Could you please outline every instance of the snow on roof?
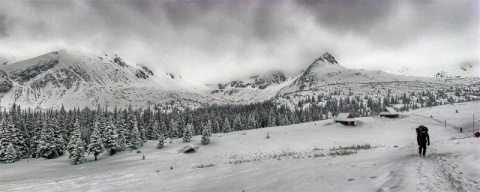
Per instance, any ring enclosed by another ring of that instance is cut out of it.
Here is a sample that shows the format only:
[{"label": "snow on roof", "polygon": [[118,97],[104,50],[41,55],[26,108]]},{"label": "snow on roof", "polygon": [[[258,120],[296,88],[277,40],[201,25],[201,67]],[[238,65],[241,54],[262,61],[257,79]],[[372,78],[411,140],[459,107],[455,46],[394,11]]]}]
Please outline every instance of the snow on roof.
[{"label": "snow on roof", "polygon": [[385,109],[379,114],[382,115],[398,115],[398,113],[394,108],[390,107],[385,107]]},{"label": "snow on roof", "polygon": [[346,121],[344,122],[351,121],[355,121],[350,113],[339,113],[336,118],[335,121]]}]

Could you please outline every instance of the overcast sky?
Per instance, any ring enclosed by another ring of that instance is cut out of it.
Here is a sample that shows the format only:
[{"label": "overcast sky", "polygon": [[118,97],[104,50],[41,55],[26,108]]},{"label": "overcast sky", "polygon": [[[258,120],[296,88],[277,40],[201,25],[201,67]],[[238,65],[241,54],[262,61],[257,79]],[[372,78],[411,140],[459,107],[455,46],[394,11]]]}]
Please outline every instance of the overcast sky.
[{"label": "overcast sky", "polygon": [[480,4],[478,0],[426,1],[352,1],[241,1],[70,1],[16,1],[0,0],[0,55],[14,56],[17,60],[24,59],[60,49],[88,51],[98,53],[116,53],[131,63],[142,63],[153,68],[180,74],[185,78],[204,83],[227,81],[273,70],[296,73],[305,68],[325,52],[330,52],[343,66],[350,68],[379,69],[394,72],[404,72],[409,75],[433,76],[434,72],[456,68],[462,62],[480,61]]}]

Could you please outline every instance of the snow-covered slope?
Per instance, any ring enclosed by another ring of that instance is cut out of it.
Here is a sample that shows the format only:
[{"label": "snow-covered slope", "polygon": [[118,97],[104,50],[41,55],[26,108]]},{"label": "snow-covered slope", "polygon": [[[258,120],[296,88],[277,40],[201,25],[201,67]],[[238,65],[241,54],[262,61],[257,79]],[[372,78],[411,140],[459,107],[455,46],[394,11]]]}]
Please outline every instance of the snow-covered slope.
[{"label": "snow-covered slope", "polygon": [[3,57],[0,56],[0,65],[7,65],[5,64],[9,63],[9,61]]},{"label": "snow-covered slope", "polygon": [[196,93],[203,89],[209,89],[205,86],[190,83],[171,74],[155,72],[142,65],[133,66],[128,64],[118,56],[105,54],[100,56],[84,53],[60,50],[23,61],[6,65],[0,67],[0,73],[1,83],[0,87],[1,105],[5,106],[14,102],[23,106],[47,108],[60,106],[63,102],[66,108],[102,105],[107,104],[111,106],[118,105],[125,106],[129,104],[143,106],[174,99],[190,99],[203,102],[203,97]]},{"label": "snow-covered slope", "polygon": [[447,71],[441,71],[435,74],[435,78],[448,79],[466,77],[480,77],[480,64],[477,60],[477,62],[465,62],[461,63],[454,68]]},{"label": "snow-covered slope", "polygon": [[0,65],[4,65],[16,62],[16,58],[14,56],[2,53],[0,53]]},{"label": "snow-covered slope", "polygon": [[318,91],[326,87],[334,85],[340,85],[363,84],[385,82],[414,81],[432,81],[433,78],[425,78],[397,75],[380,71],[371,71],[359,69],[348,69],[339,64],[332,55],[328,53],[325,53],[316,60],[302,73],[296,78],[295,82],[282,89],[279,94],[281,95],[294,92],[298,92],[310,90],[311,91]]},{"label": "snow-covered slope", "polygon": [[[472,113],[476,117],[480,116],[480,102],[473,102],[427,108],[400,114],[400,118],[395,119],[375,117],[358,118],[360,125],[352,127],[333,123],[332,119],[287,126],[214,134],[209,145],[200,145],[200,136],[194,136],[190,143],[201,147],[196,153],[184,154],[176,151],[186,145],[181,139],[174,139],[172,143],[167,143],[163,149],[156,149],[157,141],[149,141],[140,149],[141,153],[125,151],[112,156],[107,153],[100,154],[98,162],[93,161],[93,155],[87,156],[88,162],[78,165],[71,165],[67,154],[55,159],[25,159],[11,164],[0,164],[0,191],[80,191],[480,191],[480,153],[478,149],[480,139],[471,137],[472,129],[466,125],[472,121]],[[428,126],[431,141],[431,145],[427,147],[426,157],[418,157],[415,130],[420,125]],[[354,150],[354,154],[342,156],[329,155],[341,146],[371,144],[371,150]],[[478,119],[475,123],[477,131],[480,127]],[[464,134],[458,131],[459,126],[464,128]],[[271,137],[266,139],[267,131]],[[447,120],[447,128],[443,127]]]},{"label": "snow-covered slope", "polygon": [[268,73],[254,76],[244,80],[233,81],[229,83],[221,84],[209,85],[213,90],[209,92],[210,96],[237,103],[246,103],[266,100],[271,98],[275,96],[278,92],[281,89],[293,81],[294,77],[289,77],[281,72],[272,72]]}]

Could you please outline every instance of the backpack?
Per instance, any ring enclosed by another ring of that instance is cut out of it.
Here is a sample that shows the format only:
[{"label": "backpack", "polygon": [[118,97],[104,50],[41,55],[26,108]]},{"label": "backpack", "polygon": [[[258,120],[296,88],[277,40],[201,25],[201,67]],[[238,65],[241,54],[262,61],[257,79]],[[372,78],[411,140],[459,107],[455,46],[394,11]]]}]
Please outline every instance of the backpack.
[{"label": "backpack", "polygon": [[417,141],[419,145],[421,140],[426,141],[426,139],[428,132],[428,128],[422,125],[417,128],[416,127],[417,137]]}]

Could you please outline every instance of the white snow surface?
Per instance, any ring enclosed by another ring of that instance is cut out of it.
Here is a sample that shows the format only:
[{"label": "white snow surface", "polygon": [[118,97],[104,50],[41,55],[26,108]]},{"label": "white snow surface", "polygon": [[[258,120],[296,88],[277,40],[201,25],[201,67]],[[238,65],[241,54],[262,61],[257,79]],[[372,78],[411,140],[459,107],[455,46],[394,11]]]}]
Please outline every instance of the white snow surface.
[{"label": "white snow surface", "polygon": [[[0,191],[479,191],[480,173],[480,138],[471,137],[472,133],[471,123],[473,113],[478,120],[480,116],[480,101],[420,109],[400,114],[400,118],[393,119],[376,117],[358,118],[360,125],[349,127],[333,123],[331,119],[301,124],[219,134],[213,134],[210,145],[200,145],[200,136],[193,137],[191,143],[200,147],[196,153],[186,154],[177,152],[186,144],[179,139],[174,139],[172,144],[166,143],[163,149],[156,149],[156,141],[148,141],[139,153],[125,151],[109,157],[107,153],[100,154],[98,162],[93,161],[93,156],[87,156],[88,162],[78,165],[71,165],[66,155],[53,160],[35,159],[25,159],[9,164],[0,164]],[[431,142],[425,158],[417,155],[415,128],[420,125],[428,126]],[[344,156],[329,156],[331,147],[370,144],[373,149],[359,150],[355,154]],[[480,126],[480,121],[476,120],[476,131]],[[465,128],[463,134],[458,131],[459,127]],[[228,163],[236,161],[245,163]],[[271,138],[266,138],[267,132]]]}]

